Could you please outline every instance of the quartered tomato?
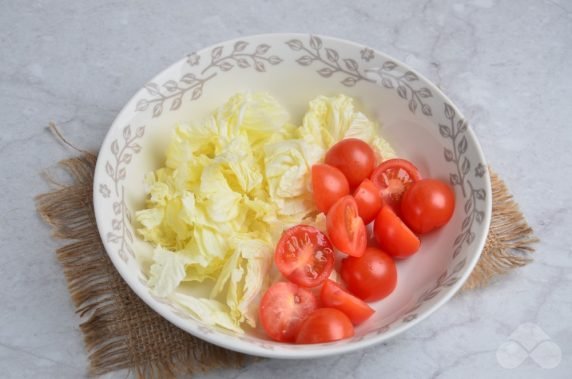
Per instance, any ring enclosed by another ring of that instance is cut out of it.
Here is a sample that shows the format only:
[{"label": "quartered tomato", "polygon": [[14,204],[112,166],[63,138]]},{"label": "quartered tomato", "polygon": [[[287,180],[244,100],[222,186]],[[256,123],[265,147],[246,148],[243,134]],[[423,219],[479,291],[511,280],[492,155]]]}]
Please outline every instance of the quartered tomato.
[{"label": "quartered tomato", "polygon": [[330,342],[352,337],[354,334],[354,328],[349,318],[342,312],[333,308],[320,308],[310,314],[300,327],[296,340],[296,344],[309,344]]},{"label": "quartered tomato", "polygon": [[367,233],[365,225],[362,219],[359,215],[356,200],[350,195],[341,198],[332,206],[327,214],[326,221],[327,231],[331,241],[335,248],[342,252],[351,256],[361,256],[366,248],[367,242]]},{"label": "quartered tomato", "polygon": [[418,169],[409,161],[402,159],[391,159],[383,162],[375,169],[371,175],[370,179],[380,190],[385,204],[388,205],[397,212],[399,211],[399,206],[403,193],[415,182],[421,179]]},{"label": "quartered tomato", "polygon": [[305,287],[314,287],[322,283],[330,274],[334,265],[334,250],[327,236],[314,227],[305,225],[298,225],[285,231],[279,241],[276,248],[274,257],[277,268],[287,279],[296,284]]},{"label": "quartered tomato", "polygon": [[328,279],[323,286],[320,293],[320,301],[323,306],[338,309],[348,316],[354,325],[358,325],[373,315],[375,311],[368,304],[344,290],[344,289],[334,282]]},{"label": "quartered tomato", "polygon": [[395,289],[397,281],[397,268],[391,256],[379,249],[370,247],[367,248],[362,257],[348,257],[342,261],[341,274],[342,278],[346,284],[349,291],[356,296],[365,301],[375,301],[386,297]]},{"label": "quartered tomato", "polygon": [[325,164],[317,164],[312,166],[312,183],[314,198],[317,208],[324,213],[328,212],[329,208],[340,198],[351,193],[347,179],[341,171],[335,167]]},{"label": "quartered tomato", "polygon": [[378,187],[374,185],[372,181],[368,179],[365,179],[354,192],[353,196],[357,202],[359,216],[361,217],[366,225],[373,221],[383,205],[383,201]]},{"label": "quartered tomato", "polygon": [[311,291],[300,287],[292,283],[278,282],[271,286],[266,292],[261,300],[259,310],[259,318],[264,329],[269,337],[276,341],[285,342],[293,342],[304,320],[318,308],[318,301]]},{"label": "quartered tomato", "polygon": [[376,161],[375,154],[371,147],[365,142],[359,139],[353,138],[348,138],[341,141],[332,146],[326,155],[325,160],[326,163],[339,169],[344,174],[348,181],[351,188],[356,188],[364,179],[369,177],[374,168]]},{"label": "quartered tomato", "polygon": [[431,179],[424,179],[415,183],[404,193],[401,204],[401,215],[406,224],[417,233],[427,233],[446,224],[452,217],[455,206],[455,198],[454,193],[450,187],[445,183],[439,180]]},{"label": "quartered tomato", "polygon": [[420,246],[420,240],[394,212],[391,208],[384,206],[375,219],[374,230],[375,237],[381,248],[389,254],[397,258],[405,258],[417,252]]}]

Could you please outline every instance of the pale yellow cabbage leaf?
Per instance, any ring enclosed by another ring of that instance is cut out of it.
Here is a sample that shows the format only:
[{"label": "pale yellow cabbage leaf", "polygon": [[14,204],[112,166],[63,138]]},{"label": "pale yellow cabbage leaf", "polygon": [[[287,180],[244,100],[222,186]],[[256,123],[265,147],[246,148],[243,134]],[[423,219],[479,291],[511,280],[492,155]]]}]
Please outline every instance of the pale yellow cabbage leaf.
[{"label": "pale yellow cabbage leaf", "polygon": [[336,143],[345,138],[358,138],[372,145],[380,156],[387,158],[395,156],[393,149],[379,137],[377,124],[371,121],[362,113],[355,110],[352,98],[344,95],[338,95],[332,97],[320,96],[316,98],[309,103],[309,109],[303,119],[303,124],[298,130],[300,137],[305,140],[322,148],[324,152]]}]

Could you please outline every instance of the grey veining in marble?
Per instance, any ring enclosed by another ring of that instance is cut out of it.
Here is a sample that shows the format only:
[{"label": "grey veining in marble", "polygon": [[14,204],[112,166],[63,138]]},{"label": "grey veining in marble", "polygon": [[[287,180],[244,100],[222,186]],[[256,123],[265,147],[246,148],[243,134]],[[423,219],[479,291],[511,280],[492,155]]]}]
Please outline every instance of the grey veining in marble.
[{"label": "grey veining in marble", "polygon": [[[132,94],[153,75],[189,51],[240,35],[284,31],[311,32],[351,39],[378,48],[411,65],[441,86],[468,116],[491,164],[504,177],[541,240],[533,264],[495,281],[490,287],[458,296],[423,323],[387,343],[353,354],[311,361],[265,360],[239,370],[221,370],[198,376],[204,378],[458,378],[463,377],[572,378],[572,121],[572,2],[564,0],[381,1],[180,1],[2,1],[0,7],[0,174],[2,200],[0,204],[0,378],[77,378],[86,376],[87,359],[64,279],[53,253],[57,245],[35,213],[32,197],[48,188],[37,173],[58,160],[72,155],[54,141],[44,128],[51,119],[79,146],[96,150],[117,112]],[[511,363],[502,358],[502,348],[513,332],[522,324],[541,328],[551,341],[549,347],[558,349],[562,357],[554,369],[543,368],[530,356],[516,368],[503,368]],[[125,371],[106,376],[124,379]]]}]

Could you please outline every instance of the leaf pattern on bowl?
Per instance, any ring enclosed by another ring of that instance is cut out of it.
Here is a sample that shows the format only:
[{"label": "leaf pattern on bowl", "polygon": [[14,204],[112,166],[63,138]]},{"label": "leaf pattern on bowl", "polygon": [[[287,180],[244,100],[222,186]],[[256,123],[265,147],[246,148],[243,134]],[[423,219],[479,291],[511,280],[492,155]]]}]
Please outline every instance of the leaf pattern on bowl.
[{"label": "leaf pattern on bowl", "polygon": [[405,315],[401,321],[406,323],[415,320],[417,317],[416,311],[426,302],[436,297],[440,293],[443,288],[452,286],[457,283],[460,278],[458,275],[464,267],[466,263],[466,257],[456,264],[451,271],[445,270],[437,279],[433,287],[423,292],[418,298],[415,304],[404,313]]},{"label": "leaf pattern on bowl", "polygon": [[[325,47],[321,38],[314,36],[310,36],[309,44],[307,47],[300,39],[292,39],[286,42],[290,49],[305,53],[295,61],[300,65],[305,66],[313,65],[313,62],[318,62],[322,67],[315,72],[324,78],[328,78],[338,73],[343,74],[343,79],[339,82],[347,87],[351,87],[362,81],[373,83],[376,81],[369,78],[362,72],[356,59],[350,58],[342,58],[336,49]],[[363,60],[369,60],[374,57],[367,54],[361,54]]]},{"label": "leaf pattern on bowl", "polygon": [[191,101],[199,99],[202,95],[204,84],[216,76],[216,73],[200,78],[191,73],[186,73],[180,77],[178,81],[172,80],[166,80],[162,85],[152,82],[147,83],[144,87],[147,92],[151,97],[149,98],[143,98],[138,101],[136,105],[136,111],[145,111],[152,108],[152,115],[154,118],[160,116],[167,105],[171,111],[179,109],[182,104],[183,98],[189,92]]},{"label": "leaf pattern on bowl", "polygon": [[[465,120],[458,118],[454,109],[450,104],[444,103],[444,112],[445,118],[449,120],[449,125],[439,124],[439,132],[442,137],[450,141],[450,148],[444,148],[444,157],[447,162],[451,162],[455,166],[455,171],[449,175],[450,183],[454,186],[460,186],[463,196],[465,216],[462,223],[462,231],[456,238],[454,242],[453,258],[457,257],[461,251],[463,242],[471,244],[475,238],[475,234],[472,230],[473,224],[475,220],[479,223],[483,222],[485,214],[482,208],[484,202],[486,198],[486,191],[482,188],[475,188],[473,184],[469,179],[470,170],[472,165],[466,154],[468,147],[468,143],[466,133],[468,128],[468,124]],[[484,167],[479,161],[480,166],[476,168],[475,175],[479,175]]]},{"label": "leaf pattern on bowl", "polygon": [[[153,82],[147,83],[144,87],[149,97],[142,98],[136,102],[136,111],[142,112],[151,109],[153,118],[160,116],[167,107],[170,112],[179,109],[187,93],[190,93],[189,101],[198,100],[202,95],[205,84],[214,78],[220,72],[227,72],[236,67],[244,69],[252,67],[257,72],[266,72],[268,65],[278,65],[284,60],[275,55],[267,55],[271,46],[263,43],[255,46],[253,51],[248,52],[250,43],[246,41],[237,41],[230,52],[224,54],[224,46],[216,46],[210,52],[210,63],[198,73],[185,72],[177,81],[171,79],[160,84]],[[202,57],[197,53],[190,53],[187,58],[187,63],[191,66],[198,66]]]},{"label": "leaf pattern on bowl", "polygon": [[124,191],[124,187],[121,187],[120,200],[113,203],[113,211],[115,216],[112,220],[112,231],[108,232],[106,236],[108,242],[120,245],[119,246],[118,253],[121,259],[126,263],[129,259],[128,256],[133,257],[135,256],[131,245],[134,241],[133,233],[131,230],[131,224],[132,220],[131,213],[125,202]]},{"label": "leaf pattern on bowl", "polygon": [[[106,237],[108,242],[118,244],[118,254],[124,262],[128,262],[128,256],[134,257],[134,252],[131,245],[134,241],[133,233],[131,229],[132,221],[131,212],[125,201],[124,186],[119,184],[126,178],[128,167],[132,160],[133,154],[138,154],[142,148],[136,141],[144,136],[145,130],[145,126],[138,127],[133,134],[132,127],[129,125],[123,128],[122,138],[115,139],[111,144],[110,149],[114,160],[105,162],[105,169],[106,173],[111,179],[113,183],[115,198],[112,204],[113,215],[111,231],[107,233]],[[103,184],[100,188],[104,187],[110,192],[106,184]]]},{"label": "leaf pattern on bowl", "polygon": [[119,196],[119,183],[124,180],[127,174],[127,167],[130,163],[134,154],[141,152],[141,146],[135,141],[143,137],[145,130],[145,126],[138,127],[133,135],[131,127],[132,126],[128,125],[123,130],[122,136],[123,138],[123,142],[116,138],[111,144],[110,148],[114,158],[114,162],[107,161],[105,165],[105,170],[107,174],[112,180],[114,184],[115,195]]},{"label": "leaf pattern on bowl", "polygon": [[[345,77],[339,82],[349,88],[361,81],[372,83],[380,83],[383,87],[396,90],[399,97],[408,101],[408,108],[413,114],[420,107],[423,114],[427,116],[432,116],[432,108],[423,100],[433,96],[432,92],[427,87],[415,88],[414,83],[420,79],[413,71],[407,71],[402,74],[394,70],[399,67],[394,61],[386,61],[378,69],[370,68],[361,70],[356,60],[352,58],[342,58],[336,49],[325,46],[320,38],[316,36],[310,36],[308,47],[300,39],[291,39],[285,43],[294,51],[301,51],[305,53],[295,61],[302,66],[308,66],[315,62],[319,62],[323,67],[315,71],[326,79],[337,73],[342,73]],[[367,63],[375,57],[373,49],[365,48],[360,51],[360,58]],[[368,77],[369,72],[378,78]]]},{"label": "leaf pattern on bowl", "polygon": [[419,108],[424,115],[429,117],[433,115],[432,107],[424,100],[433,97],[431,90],[426,87],[418,87],[414,84],[419,81],[418,75],[411,71],[407,71],[402,74],[394,70],[399,67],[394,61],[386,61],[378,69],[371,69],[366,71],[376,75],[379,79],[378,83],[388,89],[395,89],[399,97],[407,101],[409,109],[414,115]]},{"label": "leaf pattern on bowl", "polygon": [[205,73],[210,69],[217,68],[221,71],[229,71],[235,67],[244,68],[248,68],[253,67],[258,72],[266,72],[267,65],[279,65],[284,60],[276,55],[266,56],[271,47],[270,45],[263,43],[256,46],[253,51],[247,53],[249,42],[243,41],[237,41],[233,46],[232,51],[225,55],[223,46],[214,47],[211,52],[211,63],[201,71],[201,75]]},{"label": "leaf pattern on bowl", "polygon": [[[487,175],[487,167],[481,162],[471,162],[468,156],[467,122],[457,115],[453,106],[445,102],[439,104],[431,89],[427,88],[416,74],[391,60],[384,60],[368,47],[356,49],[354,55],[344,56],[327,40],[310,34],[306,39],[295,38],[282,41],[288,48],[300,54],[292,58],[297,65],[313,68],[317,75],[328,80],[335,80],[346,87],[353,87],[359,84],[375,85],[395,92],[398,97],[407,102],[407,107],[412,114],[421,114],[434,120],[440,134],[449,144],[443,151],[443,159],[453,165],[449,177],[452,185],[459,187],[462,195],[464,216],[461,226],[461,232],[456,236],[452,249],[453,269],[443,271],[430,288],[423,292],[409,309],[398,319],[384,325],[353,341],[359,341],[385,333],[398,325],[412,322],[418,318],[421,307],[436,298],[443,289],[455,285],[460,279],[460,273],[467,265],[467,258],[460,255],[463,245],[470,245],[475,240],[474,225],[484,222],[486,193],[485,189],[474,185]],[[240,40],[230,44],[216,46],[205,52],[188,54],[184,72],[178,79],[172,78],[161,83],[151,82],[147,83],[134,101],[136,113],[150,111],[153,118],[159,117],[165,112],[174,111],[180,108],[184,101],[194,101],[200,99],[206,86],[216,77],[220,77],[229,71],[237,69],[251,70],[258,74],[264,74],[270,67],[283,63],[285,58],[269,53],[272,48],[270,43],[254,43]],[[110,147],[113,159],[105,163],[105,170],[111,185],[100,183],[98,195],[111,205],[114,214],[106,240],[118,246],[117,252],[123,262],[127,263],[134,254],[132,247],[133,239],[131,211],[125,200],[123,181],[127,175],[133,155],[141,152],[141,146],[136,142],[145,134],[145,126],[138,127],[135,131],[129,125],[122,129],[122,136],[112,141]],[[198,321],[173,305],[166,299],[154,299],[159,303],[164,304],[179,318],[193,320],[193,328],[199,336],[215,333],[212,327]],[[250,342],[268,350],[275,350],[275,344],[243,335],[233,335],[226,331],[227,337]]]}]

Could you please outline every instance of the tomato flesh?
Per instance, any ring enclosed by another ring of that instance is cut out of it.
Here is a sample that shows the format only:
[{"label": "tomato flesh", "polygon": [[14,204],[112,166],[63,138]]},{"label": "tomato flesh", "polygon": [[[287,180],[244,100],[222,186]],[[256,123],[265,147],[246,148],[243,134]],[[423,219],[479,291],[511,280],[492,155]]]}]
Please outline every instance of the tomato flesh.
[{"label": "tomato flesh", "polygon": [[420,234],[427,233],[444,225],[450,220],[453,214],[455,206],[455,198],[454,193],[449,185],[439,180],[431,179],[424,179],[415,183],[404,193],[401,204],[401,215],[406,224],[414,231]]},{"label": "tomato flesh", "polygon": [[328,279],[323,286],[320,293],[320,301],[323,306],[338,309],[348,316],[354,325],[359,325],[373,315],[375,311],[370,306],[360,299],[354,296],[346,291],[336,283]]},{"label": "tomato flesh", "polygon": [[335,167],[325,164],[317,164],[312,166],[312,184],[315,204],[318,209],[323,212],[326,213],[335,202],[340,198],[350,193],[350,188],[347,179],[341,171]]},{"label": "tomato flesh", "polygon": [[274,257],[275,263],[278,269],[287,279],[296,284],[305,287],[314,287],[322,283],[330,274],[334,265],[334,252],[333,247],[326,235],[314,227],[306,225],[297,225],[285,231],[279,241],[276,248]]},{"label": "tomato flesh", "polygon": [[379,188],[373,184],[372,180],[365,179],[355,191],[353,195],[357,203],[359,216],[360,216],[366,225],[373,221],[383,205],[383,200],[381,196]]},{"label": "tomato flesh", "polygon": [[383,207],[376,218],[374,226],[374,233],[377,241],[382,249],[389,254],[397,258],[406,258],[418,251],[420,246],[420,240],[394,212],[390,207]]},{"label": "tomato flesh", "polygon": [[374,168],[376,161],[375,154],[372,148],[365,142],[359,139],[353,138],[349,138],[340,141],[330,148],[326,155],[325,160],[326,163],[337,168],[344,174],[348,181],[351,189],[355,188],[366,178],[370,175]]},{"label": "tomato flesh", "polygon": [[365,301],[376,301],[384,298],[391,294],[395,288],[397,283],[397,269],[394,261],[388,254],[377,248],[368,247],[362,257],[348,257],[342,261],[341,271],[341,275],[350,293]]},{"label": "tomato flesh", "polygon": [[296,338],[296,344],[309,344],[330,342],[352,337],[354,334],[354,328],[349,318],[342,312],[333,308],[321,308],[316,310],[311,314],[307,318],[302,324]]},{"label": "tomato flesh", "polygon": [[332,206],[327,215],[326,220],[327,232],[334,247],[343,253],[352,256],[361,256],[365,250],[367,243],[367,233],[364,222],[359,216],[356,200],[352,196],[348,195],[341,198]]},{"label": "tomato flesh", "polygon": [[383,162],[375,169],[371,175],[370,179],[380,190],[385,204],[391,207],[398,213],[401,199],[404,192],[415,182],[421,179],[418,169],[409,161],[402,159],[391,159]]},{"label": "tomato flesh", "polygon": [[259,309],[259,317],[262,327],[270,338],[276,341],[283,342],[293,342],[303,321],[313,312],[318,308],[318,301],[311,291],[300,287],[292,283],[278,282],[271,286],[262,297]]}]

